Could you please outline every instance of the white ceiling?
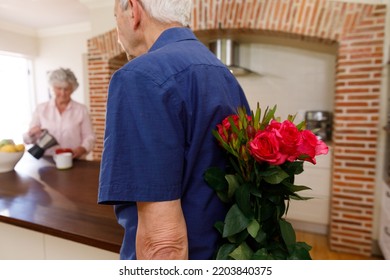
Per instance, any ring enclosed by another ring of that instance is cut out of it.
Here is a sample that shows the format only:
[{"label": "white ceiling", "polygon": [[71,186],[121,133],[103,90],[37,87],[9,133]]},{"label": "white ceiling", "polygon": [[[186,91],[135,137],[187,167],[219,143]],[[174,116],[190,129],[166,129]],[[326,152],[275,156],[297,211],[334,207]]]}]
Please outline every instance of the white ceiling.
[{"label": "white ceiling", "polygon": [[42,29],[87,22],[89,21],[89,15],[90,9],[101,6],[114,1],[115,0],[0,0],[0,25],[8,24],[37,30]]},{"label": "white ceiling", "polygon": [[[14,25],[37,30],[61,26],[88,22],[90,9],[111,5],[113,5],[114,0],[0,0],[0,25]],[[330,0],[333,1],[353,2],[368,3],[390,3],[390,0]]]}]

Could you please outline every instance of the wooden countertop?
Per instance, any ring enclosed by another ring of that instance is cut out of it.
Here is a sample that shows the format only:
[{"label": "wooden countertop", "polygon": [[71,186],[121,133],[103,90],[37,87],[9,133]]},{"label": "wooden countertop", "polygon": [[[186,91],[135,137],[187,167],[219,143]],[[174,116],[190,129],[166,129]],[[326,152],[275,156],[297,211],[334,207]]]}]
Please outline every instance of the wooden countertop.
[{"label": "wooden countertop", "polygon": [[112,206],[102,205],[97,205],[98,183],[100,166],[99,162],[76,160],[73,167],[67,170],[57,170],[51,158],[36,159],[26,152],[16,166],[14,171],[4,173],[0,173],[0,221],[32,230],[78,242],[114,252],[119,252],[124,230],[117,223]]}]

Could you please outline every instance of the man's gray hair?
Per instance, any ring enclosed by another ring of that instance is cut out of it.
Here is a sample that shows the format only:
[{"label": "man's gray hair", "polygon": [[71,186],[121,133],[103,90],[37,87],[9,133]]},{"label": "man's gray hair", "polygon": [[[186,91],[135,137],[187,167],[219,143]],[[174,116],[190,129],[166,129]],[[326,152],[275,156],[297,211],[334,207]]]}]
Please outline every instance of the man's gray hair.
[{"label": "man's gray hair", "polygon": [[79,84],[75,75],[70,69],[60,68],[49,73],[49,82],[50,86],[54,86],[55,84],[62,83],[66,83],[72,85],[73,91],[74,91],[78,88]]},{"label": "man's gray hair", "polygon": [[[192,8],[192,0],[138,0],[148,14],[153,18],[161,22],[166,23],[178,22],[184,26],[189,26],[190,24]],[[128,0],[120,0],[121,8],[125,11],[128,7]]]}]

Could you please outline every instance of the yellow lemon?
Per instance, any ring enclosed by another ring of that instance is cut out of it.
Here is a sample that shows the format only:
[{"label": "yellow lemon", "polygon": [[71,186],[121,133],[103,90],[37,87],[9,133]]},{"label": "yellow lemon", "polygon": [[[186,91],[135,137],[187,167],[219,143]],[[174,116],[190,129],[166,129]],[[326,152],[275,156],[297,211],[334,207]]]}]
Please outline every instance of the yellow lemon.
[{"label": "yellow lemon", "polygon": [[17,152],[16,147],[15,149],[15,145],[9,144],[7,144],[3,146],[0,149],[0,151],[5,152]]},{"label": "yellow lemon", "polygon": [[12,139],[2,139],[0,142],[0,147],[2,147],[2,146],[10,144],[10,145],[15,143],[14,142]]},{"label": "yellow lemon", "polygon": [[17,152],[20,152],[25,150],[25,148],[24,144],[19,144],[15,145],[15,148]]}]

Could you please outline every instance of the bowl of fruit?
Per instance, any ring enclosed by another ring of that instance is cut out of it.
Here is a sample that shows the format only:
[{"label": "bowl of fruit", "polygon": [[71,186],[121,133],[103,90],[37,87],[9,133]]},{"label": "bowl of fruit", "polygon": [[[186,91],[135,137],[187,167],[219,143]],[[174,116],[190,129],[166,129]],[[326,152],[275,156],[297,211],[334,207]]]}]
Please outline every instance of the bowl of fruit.
[{"label": "bowl of fruit", "polygon": [[13,140],[7,139],[5,139],[0,141],[0,173],[2,173],[12,171],[23,155],[25,150],[25,146],[22,144],[15,144]]}]

